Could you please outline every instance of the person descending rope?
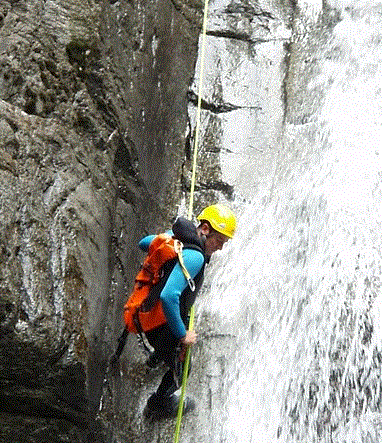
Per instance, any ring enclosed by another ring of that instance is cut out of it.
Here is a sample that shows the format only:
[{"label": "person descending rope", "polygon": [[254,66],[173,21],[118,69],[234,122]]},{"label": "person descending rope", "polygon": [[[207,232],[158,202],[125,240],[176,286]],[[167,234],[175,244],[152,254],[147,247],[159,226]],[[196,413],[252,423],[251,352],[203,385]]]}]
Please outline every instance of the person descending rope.
[{"label": "person descending rope", "polygon": [[[186,348],[196,343],[197,335],[195,331],[187,329],[189,311],[202,284],[205,265],[213,253],[221,249],[227,240],[233,237],[236,227],[236,217],[230,209],[220,203],[205,208],[197,218],[200,224],[196,227],[189,219],[179,217],[174,224],[171,233],[147,236],[139,242],[139,247],[148,254],[136,279],[134,289],[124,307],[124,319],[126,327],[121,341],[125,340],[128,332],[139,333],[154,349],[146,363],[152,368],[163,361],[168,368],[157,390],[148,399],[144,414],[147,418],[158,419],[176,416],[179,402],[179,398],[175,393],[181,385],[183,364]],[[183,414],[195,409],[195,402],[188,397],[184,399]],[[122,346],[116,351],[121,354]]]}]

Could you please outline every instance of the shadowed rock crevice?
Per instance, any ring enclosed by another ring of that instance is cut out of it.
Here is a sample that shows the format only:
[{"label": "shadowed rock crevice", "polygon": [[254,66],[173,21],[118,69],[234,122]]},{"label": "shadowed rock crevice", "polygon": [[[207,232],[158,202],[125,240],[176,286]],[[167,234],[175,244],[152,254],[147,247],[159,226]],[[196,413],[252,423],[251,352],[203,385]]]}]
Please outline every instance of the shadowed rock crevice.
[{"label": "shadowed rock crevice", "polygon": [[117,144],[114,160],[114,167],[118,169],[123,173],[134,179],[137,185],[140,185],[138,173],[138,157],[135,151],[135,148],[132,140],[123,137],[119,134],[116,134],[113,138],[113,142]]},{"label": "shadowed rock crevice", "polygon": [[[3,438],[19,435],[20,441],[33,441],[28,439],[27,434],[21,438],[22,429],[27,429],[29,423],[35,422],[34,435],[43,435],[46,425],[41,424],[44,419],[51,423],[55,423],[62,431],[72,429],[70,432],[82,434],[84,438],[75,441],[86,441],[89,435],[101,434],[101,428],[95,424],[89,414],[85,391],[85,382],[86,376],[84,366],[80,363],[65,365],[68,348],[64,345],[53,354],[46,354],[31,343],[20,341],[12,332],[1,338],[0,371],[1,388],[0,393],[0,413],[2,417],[2,431],[0,435],[0,441],[7,441]],[[19,426],[11,430],[7,426],[12,420],[12,416],[19,417]]]},{"label": "shadowed rock crevice", "polygon": [[231,30],[210,30],[212,31],[207,31],[207,35],[220,38],[225,38],[240,41],[246,42],[254,45],[262,43],[269,41],[270,40],[260,38],[256,39],[253,39],[250,35],[243,32],[241,33],[235,32]]},{"label": "shadowed rock crevice", "polygon": [[[215,114],[230,112],[238,109],[242,109],[261,110],[261,106],[246,106],[236,105],[229,103],[216,104],[207,101],[201,98],[201,109],[210,111]],[[187,96],[189,102],[196,106],[198,105],[198,96],[192,91],[188,91]]]},{"label": "shadowed rock crevice", "polygon": [[[195,192],[208,191],[216,191],[223,194],[227,200],[234,200],[234,187],[222,181],[217,181],[204,183],[200,180],[197,185],[195,185]],[[184,192],[190,192],[190,187],[184,184],[183,188]]]}]

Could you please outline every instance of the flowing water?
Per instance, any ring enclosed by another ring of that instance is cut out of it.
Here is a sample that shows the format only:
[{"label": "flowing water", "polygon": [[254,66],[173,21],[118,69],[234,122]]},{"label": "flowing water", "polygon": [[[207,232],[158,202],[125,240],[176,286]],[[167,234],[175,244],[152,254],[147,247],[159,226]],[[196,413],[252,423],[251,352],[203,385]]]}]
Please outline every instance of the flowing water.
[{"label": "flowing water", "polygon": [[[325,3],[337,10],[340,17],[321,51],[325,54],[315,75],[307,82],[307,90],[320,91],[320,102],[305,123],[285,123],[277,144],[273,145],[272,173],[262,180],[262,192],[255,184],[251,193],[249,184],[258,180],[254,173],[245,172],[245,202],[237,205],[242,213],[236,237],[212,262],[212,282],[208,297],[203,298],[198,308],[199,317],[205,312],[219,320],[220,328],[236,337],[234,351],[228,356],[220,383],[220,399],[213,408],[208,432],[210,442],[270,443],[279,442],[381,442],[382,438],[382,298],[381,290],[382,212],[382,2],[339,0]],[[305,16],[314,24],[321,11],[321,2],[301,1]]]}]

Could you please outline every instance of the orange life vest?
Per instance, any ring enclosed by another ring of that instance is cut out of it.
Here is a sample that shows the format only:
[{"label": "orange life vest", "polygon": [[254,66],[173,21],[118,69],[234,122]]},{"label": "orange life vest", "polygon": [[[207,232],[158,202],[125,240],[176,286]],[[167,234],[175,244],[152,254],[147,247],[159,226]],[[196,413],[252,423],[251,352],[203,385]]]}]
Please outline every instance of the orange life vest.
[{"label": "orange life vest", "polygon": [[[171,260],[178,258],[182,266],[182,257],[181,259],[182,243],[175,239],[168,234],[160,234],[153,239],[149,247],[148,253],[141,268],[136,277],[133,290],[124,307],[124,321],[129,332],[137,333],[149,331],[168,322],[162,308],[162,304],[158,293],[158,299],[150,302],[152,303],[148,306],[148,298],[153,287],[160,281],[163,276],[163,268],[164,264]],[[190,277],[186,270],[182,267],[183,271],[190,283]]]}]

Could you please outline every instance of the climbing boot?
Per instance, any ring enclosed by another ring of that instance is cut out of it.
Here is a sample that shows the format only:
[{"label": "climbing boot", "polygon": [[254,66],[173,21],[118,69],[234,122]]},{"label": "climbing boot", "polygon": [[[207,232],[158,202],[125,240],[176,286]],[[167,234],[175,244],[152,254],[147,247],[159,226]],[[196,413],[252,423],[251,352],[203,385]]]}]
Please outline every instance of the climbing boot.
[{"label": "climbing boot", "polygon": [[[174,394],[169,397],[160,397],[155,393],[148,398],[146,407],[144,411],[144,416],[149,419],[155,420],[159,420],[167,418],[175,418],[177,415],[180,398]],[[195,410],[196,404],[194,400],[188,397],[185,397],[183,407],[183,414],[187,414],[189,412]]]}]

